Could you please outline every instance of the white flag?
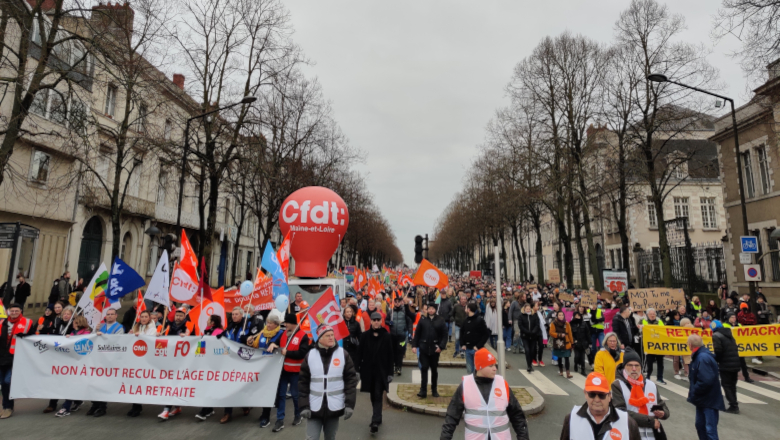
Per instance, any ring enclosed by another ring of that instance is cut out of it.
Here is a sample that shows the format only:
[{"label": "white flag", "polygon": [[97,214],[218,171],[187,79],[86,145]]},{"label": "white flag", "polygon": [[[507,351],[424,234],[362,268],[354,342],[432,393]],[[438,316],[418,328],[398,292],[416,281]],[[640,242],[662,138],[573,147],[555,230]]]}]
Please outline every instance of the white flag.
[{"label": "white flag", "polygon": [[169,294],[169,284],[170,276],[169,269],[169,261],[167,252],[165,249],[161,256],[144,297],[144,299],[158,303],[166,307],[170,307]]},{"label": "white flag", "polygon": [[198,284],[197,280],[193,280],[185,270],[181,266],[177,266],[173,273],[171,281],[172,286],[171,287],[170,294],[174,301],[185,303],[193,300],[198,291]]},{"label": "white flag", "polygon": [[104,262],[99,267],[83,294],[77,306],[82,309],[82,314],[87,320],[92,329],[99,324],[103,317],[103,310],[112,306],[106,296],[106,291],[109,275]]}]

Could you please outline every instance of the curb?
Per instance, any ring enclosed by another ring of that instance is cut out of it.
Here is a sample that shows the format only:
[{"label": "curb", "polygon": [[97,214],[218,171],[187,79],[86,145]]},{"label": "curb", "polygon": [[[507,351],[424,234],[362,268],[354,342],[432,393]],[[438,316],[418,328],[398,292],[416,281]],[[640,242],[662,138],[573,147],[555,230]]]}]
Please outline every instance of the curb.
[{"label": "curb", "polygon": [[[391,406],[412,412],[442,417],[446,417],[446,408],[434,408],[412,403],[401,399],[397,394],[398,383],[390,383],[387,398]],[[522,409],[526,416],[536,414],[543,410],[545,403],[543,397],[532,387],[512,387],[515,388],[524,388],[533,398],[532,402],[527,405],[522,405]]]},{"label": "curb", "polygon": [[[450,368],[465,368],[466,366],[465,361],[461,362],[445,361],[440,360],[438,364],[439,367]],[[418,362],[414,360],[403,360],[403,366],[412,366],[416,367],[418,364]]]},{"label": "curb", "polygon": [[749,368],[756,374],[762,375],[765,376],[771,376],[775,378],[780,379],[780,373],[775,372],[767,371],[761,368],[751,367]]}]

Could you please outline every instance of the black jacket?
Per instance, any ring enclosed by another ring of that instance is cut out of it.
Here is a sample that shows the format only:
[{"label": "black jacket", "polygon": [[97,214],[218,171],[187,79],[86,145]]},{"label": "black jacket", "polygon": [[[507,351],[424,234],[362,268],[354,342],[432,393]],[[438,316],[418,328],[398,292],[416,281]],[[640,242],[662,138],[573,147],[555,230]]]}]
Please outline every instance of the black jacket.
[{"label": "black jacket", "polygon": [[[311,378],[311,371],[308,362],[308,357],[312,355],[316,352],[320,354],[323,365],[324,373],[327,374],[329,369],[334,351],[338,348],[338,345],[328,349],[315,345],[309,352],[302,364],[299,380],[299,406],[301,410],[311,410],[309,401]],[[345,400],[345,408],[349,408],[354,409],[356,401],[356,391],[358,380],[358,376],[351,358],[345,349],[344,356],[345,364],[343,373]],[[328,409],[327,402],[327,396],[324,396],[321,408],[317,412],[312,411],[312,418],[324,419],[329,418],[339,417],[344,414],[344,410],[333,412]]]},{"label": "black jacket", "polygon": [[766,324],[770,324],[770,319],[771,313],[768,308],[766,302],[762,303],[756,303],[757,311],[756,315],[757,317],[757,322],[759,325]]},{"label": "black jacket", "polygon": [[719,371],[732,372],[740,371],[741,365],[737,344],[733,336],[730,328],[721,327],[713,330],[713,337],[712,337],[714,353],[716,359],[719,366]]},{"label": "black jacket", "polygon": [[137,312],[135,308],[136,307],[132,307],[124,313],[122,320],[122,324],[125,332],[125,334],[129,334],[134,324],[136,317]]},{"label": "black jacket", "polygon": [[359,351],[360,339],[362,331],[360,323],[356,321],[354,317],[349,320],[344,320],[350,335],[343,340],[343,347],[351,356],[358,372],[360,371],[359,366],[360,360],[357,356]]},{"label": "black jacket", "polygon": [[577,320],[573,318],[570,324],[572,329],[572,333],[574,340],[574,344],[573,348],[578,349],[583,351],[587,349],[590,345],[591,341],[590,326],[585,322],[581,319]]},{"label": "black jacket", "polygon": [[[626,347],[630,347],[633,342],[633,336],[638,335],[638,330],[635,324],[635,320],[631,317],[627,319],[623,318],[620,313],[616,313],[612,321],[612,331],[617,334],[620,344],[622,344]],[[629,335],[629,328],[631,332]]]},{"label": "black jacket", "polygon": [[[450,402],[445,416],[445,420],[439,440],[451,440],[465,410],[463,394],[463,384],[461,383],[456,390]],[[510,398],[509,404],[506,410],[510,422],[516,434],[517,440],[529,440],[528,428],[526,418],[520,404],[512,392]],[[474,373],[475,382],[484,400],[488,402],[492,389],[493,379],[479,377]]]},{"label": "black jacket", "polygon": [[393,362],[393,345],[391,335],[382,327],[377,330],[369,329],[362,334],[360,338],[360,345],[358,350],[360,362],[360,366],[361,392],[372,392],[376,383],[381,383],[384,391],[389,391],[389,383],[388,378],[394,374]]},{"label": "black jacket", "polygon": [[452,301],[448,298],[446,299],[442,299],[437,311],[437,314],[443,318],[445,322],[451,322],[454,313],[454,309]]},{"label": "black jacket", "polygon": [[519,327],[522,338],[530,338],[537,337],[542,335],[539,318],[535,312],[529,315],[524,313],[520,316]]},{"label": "black jacket", "polygon": [[25,281],[23,284],[18,284],[15,289],[13,295],[6,294],[7,300],[3,302],[6,306],[6,309],[11,304],[16,303],[20,305],[23,309],[26,307],[27,298],[31,295],[31,289],[30,284]]},{"label": "black jacket", "polygon": [[461,327],[460,332],[460,343],[467,349],[479,349],[483,347],[490,337],[492,332],[488,329],[484,319],[476,313],[475,315],[467,318]]},{"label": "black jacket", "polygon": [[[625,396],[620,382],[624,383],[630,391],[632,386],[624,376],[623,371],[623,364],[619,364],[616,370],[616,380],[612,383],[611,388],[612,399],[611,403],[616,408],[628,412],[630,417],[636,422],[639,427],[646,428],[654,428],[655,418],[648,415],[641,414],[636,412],[628,411],[626,403],[630,396]],[[668,407],[658,392],[655,398],[657,399],[655,404],[660,405],[664,415],[660,420],[665,420],[669,418],[670,412]],[[647,379],[643,382],[646,384]]]},{"label": "black jacket", "polygon": [[412,346],[419,349],[422,354],[433,355],[436,351],[437,347],[444,351],[448,340],[447,333],[447,328],[443,319],[439,315],[434,315],[432,319],[427,316],[422,316],[419,322],[412,341]]},{"label": "black jacket", "polygon": [[59,287],[59,280],[56,280],[53,284],[48,297],[47,300],[49,304],[53,304],[60,300]]},{"label": "black jacket", "polygon": [[[601,425],[599,432],[594,434],[595,440],[610,440],[610,437],[606,435],[612,428],[611,424],[618,420],[618,416],[612,403],[610,403],[610,413],[607,417],[606,422]],[[628,417],[629,438],[624,440],[641,440],[637,423],[633,418]],[[561,433],[560,440],[570,440],[570,423],[571,413],[567,413],[564,419],[563,428]],[[584,403],[576,415],[586,418],[590,423],[593,430],[596,426],[587,413],[588,409],[587,403]]]}]

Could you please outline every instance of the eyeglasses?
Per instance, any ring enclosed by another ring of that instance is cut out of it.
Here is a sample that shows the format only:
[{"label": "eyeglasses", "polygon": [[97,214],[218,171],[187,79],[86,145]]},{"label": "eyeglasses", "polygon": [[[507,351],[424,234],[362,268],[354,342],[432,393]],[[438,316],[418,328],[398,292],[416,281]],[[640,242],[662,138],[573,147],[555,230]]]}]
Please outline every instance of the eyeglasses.
[{"label": "eyeglasses", "polygon": [[381,319],[373,319],[370,321],[375,322],[381,322]]},{"label": "eyeglasses", "polygon": [[597,397],[601,400],[605,400],[608,395],[608,393],[596,392],[587,392],[588,397],[592,399],[594,399]]}]

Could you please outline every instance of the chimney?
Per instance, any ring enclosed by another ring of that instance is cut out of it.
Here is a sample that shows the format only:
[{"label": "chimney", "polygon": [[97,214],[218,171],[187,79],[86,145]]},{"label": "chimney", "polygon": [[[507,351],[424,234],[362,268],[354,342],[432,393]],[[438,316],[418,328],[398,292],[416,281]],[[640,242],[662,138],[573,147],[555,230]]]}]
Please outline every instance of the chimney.
[{"label": "chimney", "polygon": [[104,5],[101,1],[97,6],[93,6],[90,21],[96,34],[104,33],[108,33],[114,36],[117,41],[123,43],[129,43],[133,33],[134,11],[126,1],[123,5],[117,2],[115,5],[110,2]]},{"label": "chimney", "polygon": [[185,76],[181,74],[173,74],[173,79],[172,81],[174,85],[175,85],[182,90],[184,90]]}]

